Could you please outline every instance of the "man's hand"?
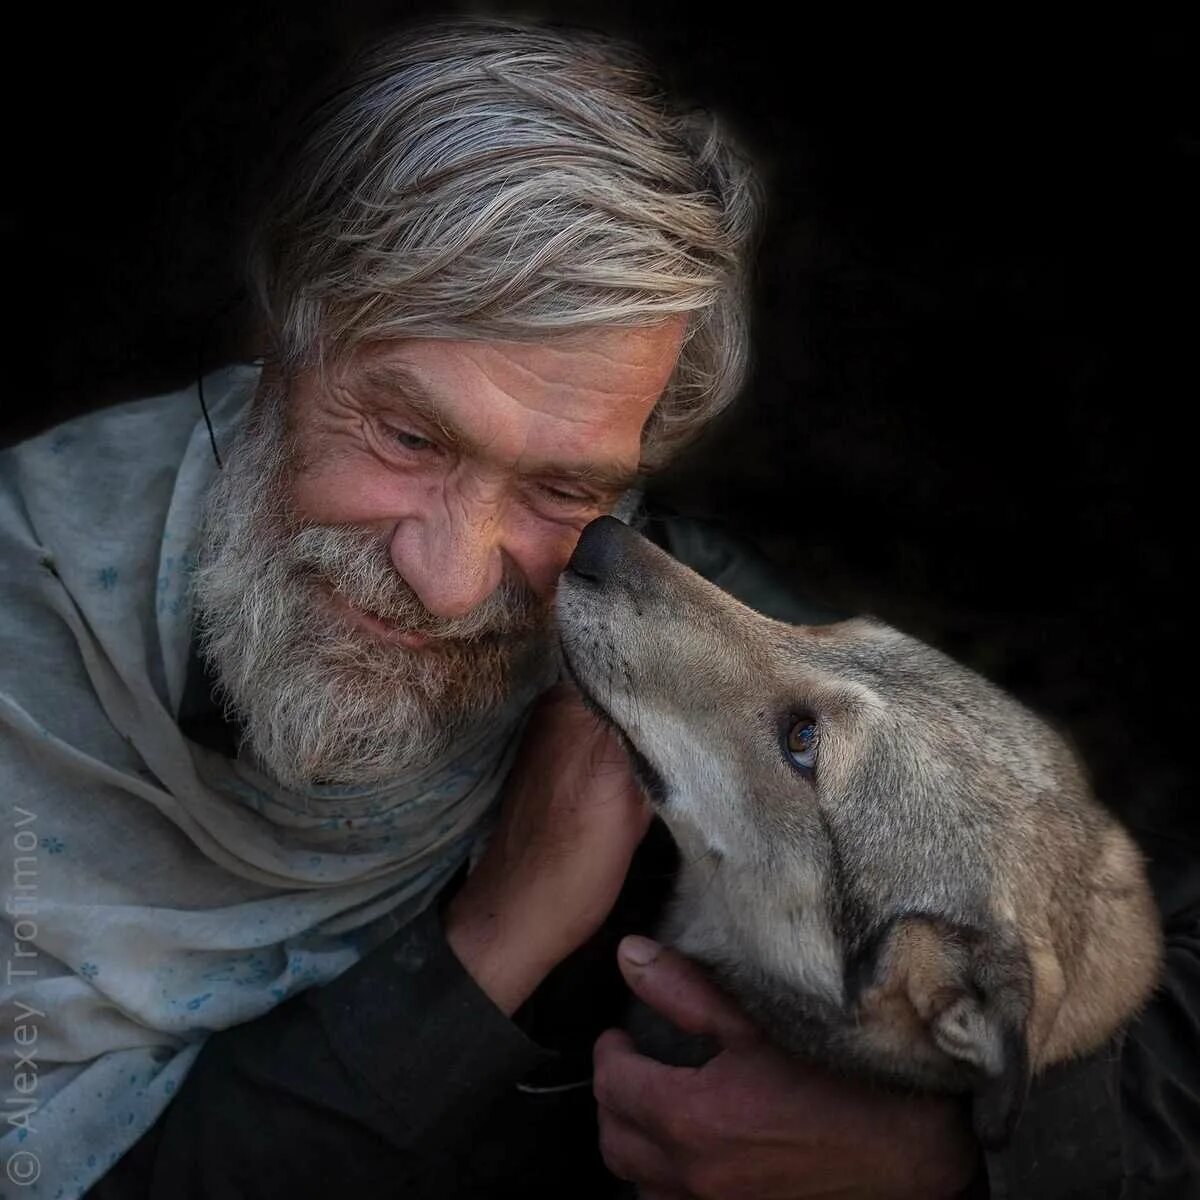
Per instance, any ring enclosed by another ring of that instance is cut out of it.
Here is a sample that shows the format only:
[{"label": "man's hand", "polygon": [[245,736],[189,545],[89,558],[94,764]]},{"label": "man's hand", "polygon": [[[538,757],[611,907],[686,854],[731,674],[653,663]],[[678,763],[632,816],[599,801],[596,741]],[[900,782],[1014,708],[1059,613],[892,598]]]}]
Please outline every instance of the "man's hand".
[{"label": "man's hand", "polygon": [[628,758],[611,731],[587,710],[576,689],[562,684],[550,690],[536,709],[505,791],[500,819],[481,860],[447,908],[445,924],[449,944],[479,985],[504,1012],[511,1015],[553,967],[586,940],[601,924],[616,900],[634,850],[649,825],[650,813],[631,774]]},{"label": "man's hand", "polygon": [[643,938],[625,938],[618,959],[632,991],[685,1032],[710,1035],[722,1045],[721,1052],[699,1069],[669,1067],[637,1054],[627,1034],[611,1029],[598,1039],[594,1053],[601,1150],[606,1163],[616,1176],[637,1182],[645,1198],[710,1198],[724,1200],[780,1200],[798,1197],[907,1197],[935,1200],[959,1195],[971,1182],[979,1156],[961,1106],[950,1099],[889,1094],[800,1063],[771,1048],[733,1000],[718,990],[688,958]]}]

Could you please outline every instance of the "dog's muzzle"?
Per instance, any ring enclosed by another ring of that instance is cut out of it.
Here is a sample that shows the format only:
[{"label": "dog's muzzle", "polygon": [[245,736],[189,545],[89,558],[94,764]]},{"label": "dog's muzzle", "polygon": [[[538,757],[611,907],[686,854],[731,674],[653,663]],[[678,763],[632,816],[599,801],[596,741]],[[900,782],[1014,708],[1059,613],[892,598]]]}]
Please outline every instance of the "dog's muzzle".
[{"label": "dog's muzzle", "polygon": [[[642,537],[616,518],[605,516],[592,521],[584,530],[563,573],[568,588],[603,594],[616,585],[627,585],[639,569],[637,560]],[[564,665],[589,706],[618,734],[631,760],[634,772],[650,800],[661,805],[667,801],[668,790],[664,780],[642,752],[608,705],[602,704],[598,696],[607,693],[611,699],[611,686],[606,688],[601,681],[606,673],[611,678],[615,651],[611,639],[605,638],[603,642],[597,640],[590,650],[579,647],[574,658],[565,640],[562,647]],[[611,592],[600,600],[603,609],[608,610],[615,600]]]}]

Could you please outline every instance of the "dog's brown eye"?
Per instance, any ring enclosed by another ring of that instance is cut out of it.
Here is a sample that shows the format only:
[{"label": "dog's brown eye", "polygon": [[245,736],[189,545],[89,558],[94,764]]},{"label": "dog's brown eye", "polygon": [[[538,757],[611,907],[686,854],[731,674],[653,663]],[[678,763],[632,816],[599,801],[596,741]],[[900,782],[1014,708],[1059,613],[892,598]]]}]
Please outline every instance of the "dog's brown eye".
[{"label": "dog's brown eye", "polygon": [[786,741],[788,753],[793,763],[803,771],[811,773],[815,768],[815,759],[818,740],[817,724],[810,718],[803,718],[796,721],[790,726]]}]

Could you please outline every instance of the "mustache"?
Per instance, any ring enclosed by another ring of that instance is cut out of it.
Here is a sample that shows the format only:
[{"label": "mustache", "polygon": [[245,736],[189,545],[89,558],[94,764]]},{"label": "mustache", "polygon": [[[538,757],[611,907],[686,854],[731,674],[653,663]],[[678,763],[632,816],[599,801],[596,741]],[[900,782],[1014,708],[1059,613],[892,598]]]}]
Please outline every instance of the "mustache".
[{"label": "mustache", "polygon": [[296,578],[319,580],[338,591],[348,602],[409,632],[440,639],[466,642],[521,639],[548,628],[552,610],[550,602],[541,600],[527,585],[507,573],[497,588],[469,613],[449,619],[430,612],[392,564],[387,542],[371,532],[345,525],[306,525],[293,534],[282,549]]}]

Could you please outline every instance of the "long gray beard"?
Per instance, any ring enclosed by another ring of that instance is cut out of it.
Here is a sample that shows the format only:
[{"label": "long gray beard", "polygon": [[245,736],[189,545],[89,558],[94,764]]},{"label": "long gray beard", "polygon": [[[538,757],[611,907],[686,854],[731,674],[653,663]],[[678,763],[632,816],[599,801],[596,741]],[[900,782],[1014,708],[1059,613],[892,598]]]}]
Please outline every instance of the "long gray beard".
[{"label": "long gray beard", "polygon": [[[193,593],[201,648],[217,678],[228,709],[241,721],[244,735],[261,764],[285,786],[299,791],[312,784],[365,784],[396,777],[436,762],[467,724],[497,715],[518,685],[548,679],[550,610],[528,589],[508,578],[485,602],[461,618],[441,619],[429,613],[391,565],[387,544],[376,535],[351,526],[320,526],[298,520],[288,509],[285,481],[297,458],[285,428],[282,394],[272,391],[260,396],[204,507]],[[414,650],[382,640],[346,622],[329,604],[333,588],[353,604],[407,629],[439,639],[434,647]]]}]

